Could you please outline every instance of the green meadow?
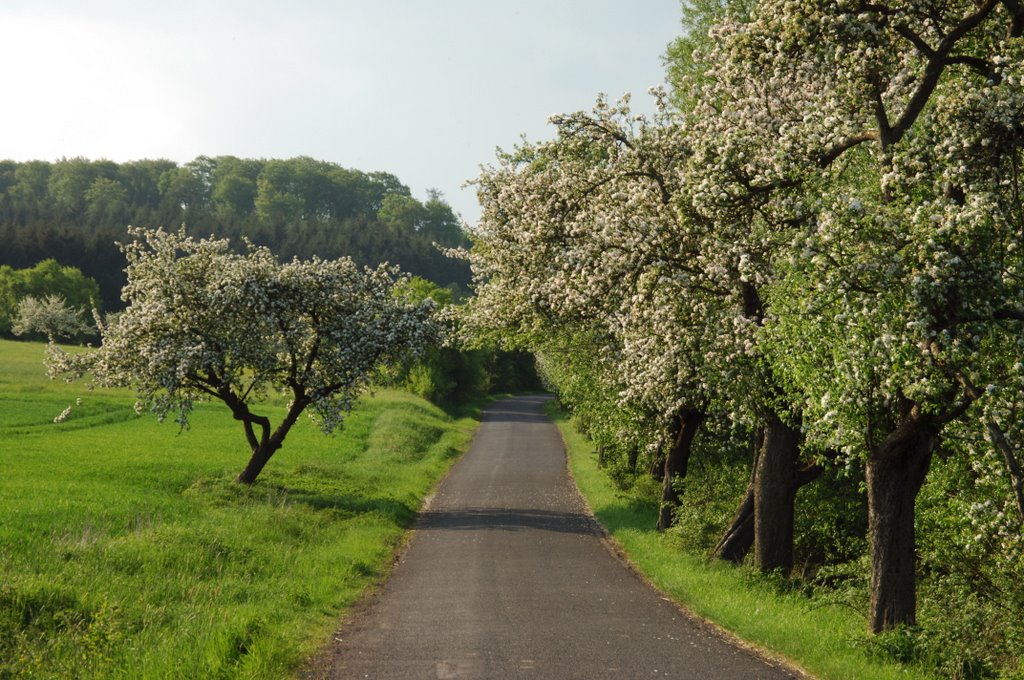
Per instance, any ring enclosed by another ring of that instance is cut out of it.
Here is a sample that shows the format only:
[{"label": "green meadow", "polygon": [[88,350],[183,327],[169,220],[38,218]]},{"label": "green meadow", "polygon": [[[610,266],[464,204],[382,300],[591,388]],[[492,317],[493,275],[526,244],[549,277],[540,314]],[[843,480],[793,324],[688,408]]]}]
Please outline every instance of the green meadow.
[{"label": "green meadow", "polygon": [[[107,678],[268,678],[289,676],[331,636],[344,612],[386,574],[424,497],[467,445],[477,422],[470,417],[454,419],[424,400],[402,392],[383,390],[363,398],[337,434],[325,437],[311,421],[299,422],[254,486],[244,488],[232,481],[248,459],[241,427],[220,404],[199,404],[188,430],[134,411],[131,393],[49,381],[44,374],[42,343],[0,342],[0,678],[102,677]],[[265,410],[277,420],[284,405],[271,405]],[[53,421],[70,406],[63,422]]]}]

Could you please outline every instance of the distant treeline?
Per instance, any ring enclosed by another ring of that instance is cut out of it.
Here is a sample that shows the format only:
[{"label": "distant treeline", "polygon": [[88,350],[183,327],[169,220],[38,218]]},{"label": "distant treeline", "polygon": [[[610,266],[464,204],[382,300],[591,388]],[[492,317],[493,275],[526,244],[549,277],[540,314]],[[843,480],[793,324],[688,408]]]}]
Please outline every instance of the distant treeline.
[{"label": "distant treeline", "polygon": [[361,264],[374,265],[386,261],[442,285],[467,286],[470,277],[467,263],[446,258],[433,244],[464,245],[466,237],[452,209],[436,191],[422,203],[391,173],[358,171],[304,156],[286,160],[201,156],[183,165],[167,160],[141,160],[124,163],[73,158],[56,161],[0,162],[0,264],[24,269],[48,258],[76,267],[99,283],[104,305],[108,310],[119,308],[124,261],[114,242],[125,240],[127,225],[175,228],[184,225],[191,235],[229,237],[240,244],[242,235],[271,249],[283,259],[349,256]]}]

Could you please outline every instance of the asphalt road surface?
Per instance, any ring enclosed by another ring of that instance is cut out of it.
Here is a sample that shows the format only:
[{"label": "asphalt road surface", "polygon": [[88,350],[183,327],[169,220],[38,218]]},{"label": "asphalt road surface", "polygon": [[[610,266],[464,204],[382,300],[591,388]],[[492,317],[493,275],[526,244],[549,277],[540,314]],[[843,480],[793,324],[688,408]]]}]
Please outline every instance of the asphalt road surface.
[{"label": "asphalt road surface", "polygon": [[336,635],[336,642],[309,668],[309,677],[403,680],[424,678],[567,679],[691,678],[695,679],[792,678],[797,676],[727,642],[706,625],[691,619],[645,584],[610,552],[567,474],[564,450],[557,428],[542,413],[543,396],[502,400],[489,407],[469,452],[456,464],[421,517],[414,536],[381,593]]}]

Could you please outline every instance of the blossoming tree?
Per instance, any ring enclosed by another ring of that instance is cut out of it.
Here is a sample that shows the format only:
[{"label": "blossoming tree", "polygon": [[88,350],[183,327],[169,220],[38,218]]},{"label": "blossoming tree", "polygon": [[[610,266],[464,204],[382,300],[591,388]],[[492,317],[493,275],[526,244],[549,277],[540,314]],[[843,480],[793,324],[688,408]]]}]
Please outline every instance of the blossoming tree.
[{"label": "blossoming tree", "polygon": [[496,324],[533,337],[534,347],[543,349],[544,336],[560,326],[576,330],[589,324],[612,342],[601,349],[618,373],[616,395],[623,413],[650,413],[651,426],[662,432],[647,441],[667,440],[659,528],[670,526],[696,433],[709,416],[761,435],[757,438],[755,476],[720,553],[739,560],[753,544],[760,569],[788,569],[792,563],[793,500],[800,485],[814,478],[817,466],[799,469],[799,431],[776,414],[781,392],[764,369],[757,350],[758,329],[764,310],[757,288],[766,280],[773,245],[756,240],[769,230],[755,212],[765,192],[741,187],[722,204],[700,205],[698,193],[711,184],[725,190],[725,181],[711,174],[719,164],[694,161],[698,141],[690,133],[693,125],[671,110],[660,93],[656,118],[631,115],[627,100],[612,106],[601,98],[593,111],[553,117],[557,138],[501,156],[501,164],[482,173],[478,183],[485,211],[471,257],[478,280],[477,325]]},{"label": "blossoming tree", "polygon": [[[50,375],[74,378],[88,373],[101,385],[135,387],[139,396],[139,409],[149,407],[161,418],[172,412],[184,427],[196,400],[221,400],[242,425],[252,455],[236,481],[252,484],[300,416],[307,409],[327,434],[342,425],[343,417],[379,365],[423,348],[434,335],[430,303],[410,304],[392,293],[396,272],[386,267],[362,270],[349,259],[279,262],[269,250],[247,242],[244,253],[232,252],[227,240],[194,239],[183,234],[133,228],[134,241],[121,245],[129,263],[123,296],[128,305],[110,326],[100,324],[102,346],[86,354],[70,354],[51,344],[49,354]],[[272,389],[289,397],[286,413],[276,427],[254,408]]]},{"label": "blossoming tree", "polygon": [[[719,113],[716,136],[728,151],[743,150],[742,164],[735,153],[726,168],[740,169],[768,194],[762,213],[791,213],[771,250],[778,250],[767,286],[766,357],[802,414],[810,444],[837,449],[866,465],[871,551],[871,628],[876,631],[915,621],[914,502],[946,426],[976,414],[1002,451],[1019,490],[1019,467],[996,416],[1019,398],[1022,302],[1018,241],[1021,227],[1019,180],[1023,119],[1024,9],[1016,2],[952,2],[819,3],[764,0],[747,23],[726,22],[717,29],[720,46],[710,59],[714,96],[703,97],[703,109]],[[720,179],[706,184],[713,195],[730,182]],[[773,139],[756,141],[765,129]]]},{"label": "blossoming tree", "polygon": [[742,5],[742,19],[725,12],[682,72],[679,116],[663,110],[653,125],[601,101],[593,113],[556,117],[557,139],[506,155],[478,180],[485,209],[473,256],[481,293],[474,309],[512,330],[536,333],[547,328],[596,328],[618,370],[604,384],[625,405],[658,404],[662,428],[684,408],[745,424],[761,433],[751,488],[756,562],[763,568],[786,567],[794,495],[801,476],[798,454],[865,468],[871,550],[871,629],[878,631],[915,621],[914,505],[934,451],[951,425],[969,442],[960,449],[989,468],[994,444],[1012,492],[1003,507],[977,508],[979,522],[1019,543],[1024,490],[1019,462],[1024,306],[1019,243],[1023,218],[1019,170],[1024,160],[1024,6],[1014,0],[972,2],[763,0]]},{"label": "blossoming tree", "polygon": [[[471,255],[479,292],[469,308],[472,328],[498,327],[527,337],[528,345],[547,359],[541,365],[584,365],[589,376],[608,396],[587,401],[591,418],[603,432],[631,433],[627,448],[648,447],[670,439],[665,458],[663,508],[658,526],[668,527],[678,500],[677,481],[684,476],[692,438],[704,417],[693,351],[682,350],[696,335],[679,329],[706,326],[707,313],[665,284],[674,276],[686,283],[691,254],[677,239],[679,216],[671,202],[678,178],[673,168],[685,155],[674,147],[672,116],[663,104],[657,123],[629,115],[628,100],[612,105],[602,97],[593,111],[554,117],[558,137],[548,143],[524,144],[481,175],[477,182],[484,212]],[[600,362],[583,362],[564,355],[567,347],[594,355]],[[548,370],[549,375],[566,375],[566,371]]]}]

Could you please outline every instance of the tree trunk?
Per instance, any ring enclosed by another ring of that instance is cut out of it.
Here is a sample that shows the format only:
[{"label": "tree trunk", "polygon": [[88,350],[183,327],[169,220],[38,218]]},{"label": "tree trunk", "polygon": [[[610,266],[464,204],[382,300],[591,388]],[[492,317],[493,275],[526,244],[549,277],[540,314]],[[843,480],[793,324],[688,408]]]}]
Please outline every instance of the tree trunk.
[{"label": "tree trunk", "polygon": [[598,468],[604,468],[606,465],[606,448],[604,444],[600,444],[597,448],[597,464]]},{"label": "tree trunk", "polygon": [[275,452],[280,448],[280,444],[273,446],[271,440],[258,446],[254,449],[250,458],[246,466],[243,470],[237,477],[235,481],[244,484],[252,484]]},{"label": "tree trunk", "polygon": [[871,590],[869,620],[870,631],[877,633],[902,625],[914,625],[916,621],[915,542],[915,507],[916,497],[925,479],[937,440],[939,428],[933,420],[920,417],[915,410],[871,452],[866,467],[871,557]]},{"label": "tree trunk", "polygon": [[[236,478],[236,482],[246,484],[253,484],[256,479],[274,453],[283,445],[285,438],[299,416],[312,401],[303,395],[297,395],[293,401],[285,417],[272,435],[268,435],[269,427],[269,422],[265,417],[257,416],[250,416],[243,420],[246,428],[247,437],[252,445],[252,454],[245,468]],[[252,426],[253,422],[258,423],[262,430],[262,435],[259,441],[255,439]]]},{"label": "tree trunk", "polygon": [[754,492],[753,481],[748,486],[747,491],[729,527],[715,548],[713,553],[716,558],[741,564],[754,542]]},{"label": "tree trunk", "polygon": [[695,409],[683,409],[677,416],[673,442],[665,458],[662,497],[657,527],[658,531],[668,529],[674,522],[673,512],[680,505],[681,495],[674,486],[677,481],[685,478],[692,449],[692,441],[706,414]]},{"label": "tree trunk", "polygon": [[766,418],[762,447],[754,472],[754,539],[755,563],[760,571],[767,572],[780,569],[787,575],[793,567],[794,510],[797,487],[797,467],[801,437],[799,431],[785,424],[774,412]]},{"label": "tree trunk", "polygon": [[639,448],[636,444],[631,444],[628,450],[627,457],[627,465],[628,471],[635,475],[639,457]]},{"label": "tree trunk", "polygon": [[1003,432],[993,420],[987,420],[987,426],[994,444],[1002,454],[1009,472],[1011,489],[1013,493],[1019,518],[1024,524],[1024,474],[1013,448]]},{"label": "tree trunk", "polygon": [[752,448],[753,461],[750,479],[747,489],[731,523],[714,549],[713,554],[716,558],[730,561],[737,564],[742,563],[754,542],[754,476],[756,472],[764,438],[764,428],[759,428],[755,433]]},{"label": "tree trunk", "polygon": [[664,477],[665,467],[665,454],[659,450],[655,455],[650,467],[649,473],[652,478],[658,481],[662,481]]},{"label": "tree trunk", "polygon": [[[764,430],[759,430],[755,443],[754,470],[744,496],[732,521],[712,553],[715,558],[730,561],[737,564],[742,563],[755,542],[754,521],[754,475],[758,466],[764,438]],[[812,482],[819,478],[825,469],[816,463],[809,463],[796,473],[796,490]]]}]

